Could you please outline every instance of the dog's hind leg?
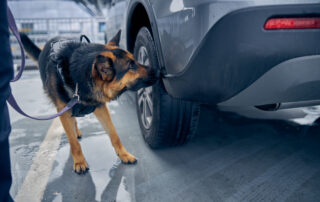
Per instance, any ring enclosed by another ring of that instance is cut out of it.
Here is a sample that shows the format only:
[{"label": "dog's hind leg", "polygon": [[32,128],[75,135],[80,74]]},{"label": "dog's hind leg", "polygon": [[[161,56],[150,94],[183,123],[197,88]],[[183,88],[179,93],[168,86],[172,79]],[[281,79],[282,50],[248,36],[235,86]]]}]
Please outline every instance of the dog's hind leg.
[{"label": "dog's hind leg", "polygon": [[75,118],[75,125],[76,135],[78,136],[75,136],[79,139],[81,139],[82,135],[81,131],[79,130],[77,121]]},{"label": "dog's hind leg", "polygon": [[120,140],[115,129],[110,116],[108,109],[106,105],[103,105],[103,106],[96,108],[96,110],[94,112],[95,115],[103,127],[109,135],[111,142],[117,154],[124,164],[125,163],[134,163],[136,162],[136,158],[125,149]]},{"label": "dog's hind leg", "polygon": [[[66,112],[60,116],[60,119],[68,139],[70,145],[72,157],[73,157],[73,169],[75,172],[79,174],[84,173],[88,170],[88,166],[87,162],[86,162],[82,152],[81,146],[78,141],[76,133],[75,122],[75,118],[71,116],[73,115],[68,111]],[[59,111],[63,105],[59,105],[58,110]]]}]

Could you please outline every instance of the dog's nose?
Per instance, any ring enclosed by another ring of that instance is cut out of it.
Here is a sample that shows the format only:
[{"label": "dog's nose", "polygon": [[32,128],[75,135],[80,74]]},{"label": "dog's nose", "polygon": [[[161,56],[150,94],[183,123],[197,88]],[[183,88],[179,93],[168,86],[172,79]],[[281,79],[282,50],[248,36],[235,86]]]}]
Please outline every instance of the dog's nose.
[{"label": "dog's nose", "polygon": [[151,68],[150,71],[150,78],[155,81],[159,80],[161,76],[160,70],[159,69]]},{"label": "dog's nose", "polygon": [[148,72],[148,78],[153,80],[157,80],[160,79],[161,75],[160,70],[158,68],[154,68],[149,66],[146,66],[146,68]]}]

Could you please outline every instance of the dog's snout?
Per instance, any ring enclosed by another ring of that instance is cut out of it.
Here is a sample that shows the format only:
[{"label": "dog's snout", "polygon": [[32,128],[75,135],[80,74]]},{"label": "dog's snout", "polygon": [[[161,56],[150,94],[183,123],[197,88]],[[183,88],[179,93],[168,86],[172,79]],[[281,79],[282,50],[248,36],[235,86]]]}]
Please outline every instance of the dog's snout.
[{"label": "dog's snout", "polygon": [[145,66],[145,70],[146,69],[148,73],[148,77],[151,77],[155,79],[159,79],[160,77],[160,71],[156,68],[154,68],[150,66]]},{"label": "dog's snout", "polygon": [[160,80],[160,71],[157,69],[150,67],[146,67],[148,74],[147,79],[146,77],[147,83],[152,83],[152,84],[156,82],[159,78]]}]

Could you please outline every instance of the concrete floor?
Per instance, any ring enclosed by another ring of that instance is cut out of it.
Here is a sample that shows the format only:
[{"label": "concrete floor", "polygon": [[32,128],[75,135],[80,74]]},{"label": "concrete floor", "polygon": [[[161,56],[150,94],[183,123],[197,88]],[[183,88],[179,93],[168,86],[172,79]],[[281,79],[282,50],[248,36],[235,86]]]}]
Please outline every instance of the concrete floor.
[{"label": "concrete floor", "polygon": [[[27,199],[24,193],[36,193],[36,200],[49,201],[136,201],[140,202],[166,201],[256,201],[320,201],[320,126],[300,126],[282,121],[267,121],[244,118],[232,113],[223,113],[209,107],[202,106],[200,121],[197,136],[190,142],[183,146],[158,150],[152,150],[144,142],[140,131],[135,110],[135,102],[133,94],[126,93],[116,101],[108,104],[115,127],[125,147],[138,158],[138,163],[134,165],[122,165],[114,152],[108,137],[93,115],[78,119],[79,125],[84,137],[80,141],[85,156],[90,168],[89,172],[85,175],[77,175],[72,170],[72,159],[70,153],[70,148],[64,133],[58,141],[55,151],[47,151],[41,146],[46,140],[46,134],[53,121],[35,121],[24,118],[11,110],[13,130],[10,139],[12,164],[13,182],[11,193],[16,200]],[[13,91],[17,96],[24,109],[31,114],[47,114],[54,113],[54,108],[43,94],[38,73],[34,71],[26,72],[23,80],[13,85]],[[37,160],[40,152],[49,152],[48,158]],[[41,174],[32,176],[32,170],[40,170]],[[52,157],[52,164],[47,163]],[[41,183],[35,183],[42,179]]]}]

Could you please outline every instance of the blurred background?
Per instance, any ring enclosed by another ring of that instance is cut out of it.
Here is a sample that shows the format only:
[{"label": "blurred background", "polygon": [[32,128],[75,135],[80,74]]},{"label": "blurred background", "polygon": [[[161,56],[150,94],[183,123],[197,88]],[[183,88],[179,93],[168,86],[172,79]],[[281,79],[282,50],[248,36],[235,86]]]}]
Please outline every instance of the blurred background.
[{"label": "blurred background", "polygon": [[[104,43],[106,40],[105,36],[106,24],[107,19],[104,16],[107,7],[112,5],[115,2],[111,0],[73,0],[75,1],[67,0],[9,0],[8,4],[14,15],[19,31],[27,33],[28,35],[38,46],[43,47],[47,40],[55,36],[64,36],[75,40],[79,40],[79,36],[83,34],[87,35],[92,42],[100,43]],[[11,35],[11,44],[15,67],[15,70],[19,68],[21,58],[19,45],[13,35]],[[27,57],[26,64],[26,69],[36,69],[36,63]]]}]

